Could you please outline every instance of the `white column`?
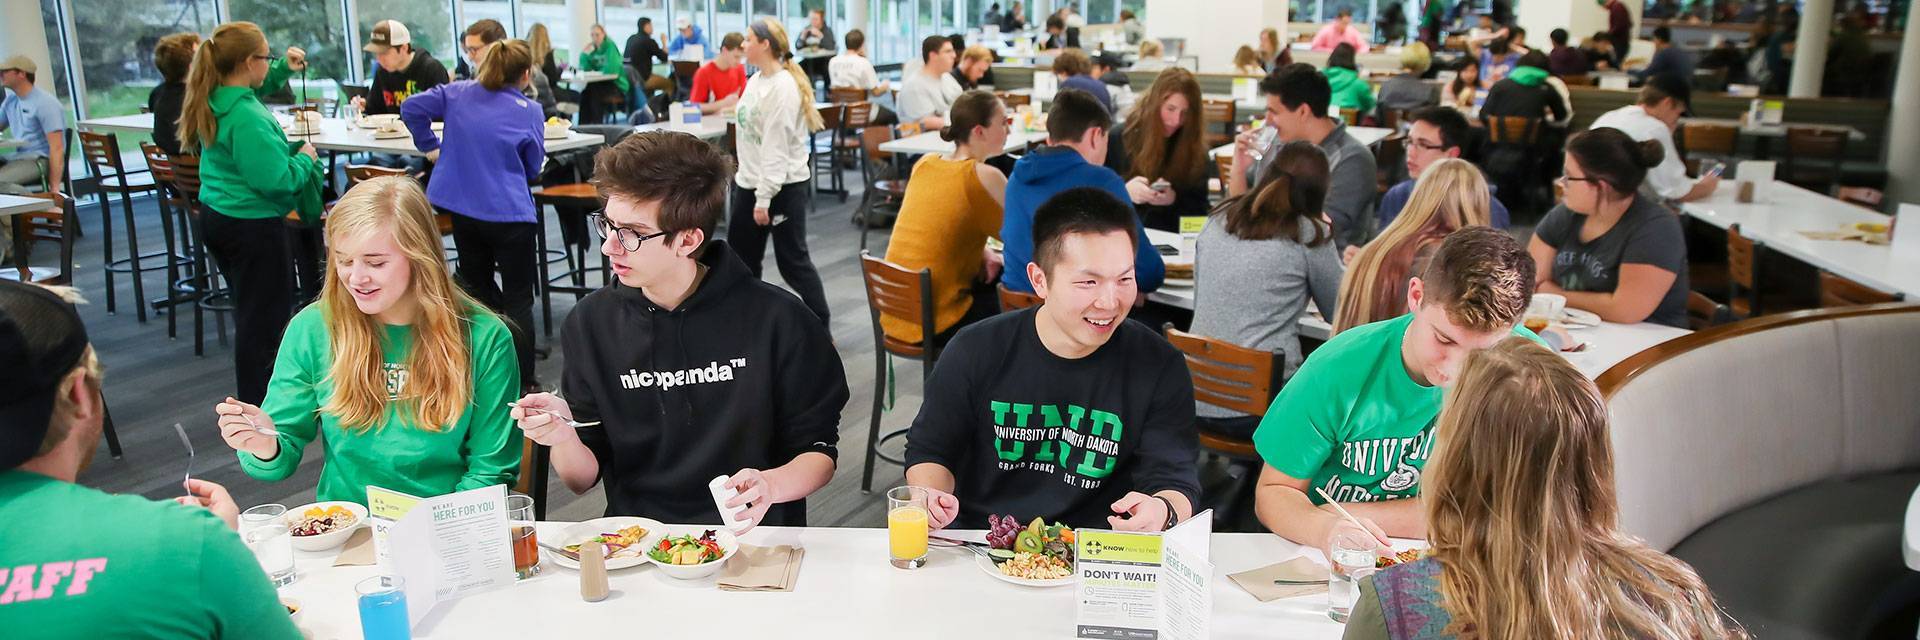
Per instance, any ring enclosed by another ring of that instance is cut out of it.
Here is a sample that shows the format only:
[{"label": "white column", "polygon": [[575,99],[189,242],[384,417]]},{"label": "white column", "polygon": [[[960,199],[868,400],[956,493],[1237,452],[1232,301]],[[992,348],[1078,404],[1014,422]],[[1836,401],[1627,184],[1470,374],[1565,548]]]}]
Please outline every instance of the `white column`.
[{"label": "white column", "polygon": [[1833,0],[1805,0],[1800,18],[1791,70],[1789,97],[1820,97],[1832,25]]},{"label": "white column", "polygon": [[1903,36],[1892,98],[1888,138],[1886,166],[1891,179],[1887,196],[1894,201],[1904,203],[1920,203],[1920,144],[1915,144],[1920,138],[1920,22],[1920,2],[1909,2],[1908,9],[1907,27]]},{"label": "white column", "polygon": [[1187,55],[1198,56],[1199,71],[1219,73],[1230,69],[1233,54],[1240,45],[1256,43],[1260,29],[1269,25],[1283,28],[1287,20],[1286,3],[1272,0],[1209,0],[1202,2],[1187,0],[1147,0],[1145,7],[1148,36],[1155,38],[1185,38]]},{"label": "white column", "polygon": [[25,1],[0,1],[0,57],[9,57],[13,55],[26,55],[38,65],[38,85],[51,90],[55,85],[53,77],[60,72],[52,67],[48,40],[38,3]]},{"label": "white column", "polygon": [[846,0],[844,4],[846,12],[846,19],[851,29],[858,29],[868,34],[870,41],[872,37],[869,25],[869,0]]},{"label": "white column", "polygon": [[595,0],[566,0],[568,19],[571,31],[578,43],[586,43],[590,41],[591,35],[591,27],[596,24],[598,19]]},{"label": "white column", "polygon": [[[1589,38],[1593,33],[1608,29],[1608,13],[1605,7],[1595,2],[1579,0],[1520,0],[1515,8],[1516,20],[1527,32],[1526,42],[1529,47],[1547,51],[1551,49],[1549,35],[1554,28],[1565,28],[1569,33],[1569,46],[1576,46]],[[1638,5],[1635,1],[1629,0],[1627,5]],[[1412,21],[1417,25],[1417,17]]]}]

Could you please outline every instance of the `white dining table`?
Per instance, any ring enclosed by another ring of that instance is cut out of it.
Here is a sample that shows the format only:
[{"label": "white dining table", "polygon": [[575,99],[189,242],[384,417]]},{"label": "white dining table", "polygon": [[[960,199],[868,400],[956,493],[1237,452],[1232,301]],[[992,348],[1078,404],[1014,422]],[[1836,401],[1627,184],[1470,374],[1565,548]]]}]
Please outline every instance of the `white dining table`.
[{"label": "white dining table", "polygon": [[700,139],[709,141],[721,139],[725,136],[728,126],[728,119],[719,114],[703,116],[700,122],[691,124],[676,124],[660,122],[636,126],[632,133],[636,134],[654,131],[672,131],[690,134]]},{"label": "white dining table", "polygon": [[12,195],[0,194],[0,217],[41,210],[49,207],[49,200]]},{"label": "white dining table", "polygon": [[581,71],[577,69],[572,69],[562,74],[562,81],[571,84],[584,84],[596,82],[616,80],[618,76],[614,74],[596,71]]},{"label": "white dining table", "polygon": [[[1583,328],[1569,328],[1568,335],[1586,347],[1580,351],[1561,352],[1562,356],[1590,378],[1597,378],[1609,368],[1631,356],[1663,342],[1688,334],[1689,330],[1651,323],[1622,324],[1603,322],[1598,326]],[[1148,301],[1190,311],[1195,309],[1195,283],[1191,280],[1168,280],[1147,296]],[[1166,264],[1193,264],[1195,257],[1193,243],[1174,232],[1156,229],[1146,229],[1148,240],[1158,246],[1171,246],[1179,251],[1174,255],[1162,255]],[[1310,301],[1298,320],[1298,333],[1301,337],[1327,340],[1331,332],[1330,323]]]},{"label": "white dining table", "polygon": [[1845,131],[1851,141],[1865,141],[1866,135],[1855,127],[1843,125],[1786,122],[1769,124],[1747,122],[1742,119],[1722,118],[1689,117],[1681,119],[1682,124],[1706,124],[1732,127],[1738,129],[1741,134],[1755,137],[1784,138],[1789,127],[1838,131]]},{"label": "white dining table", "polygon": [[[1388,128],[1360,126],[1347,126],[1346,131],[1364,146],[1371,146],[1393,134],[1395,130]],[[1234,143],[1228,143],[1211,149],[1210,154],[1215,157],[1232,155]]]},{"label": "white dining table", "polygon": [[1873,245],[1851,240],[1815,240],[1799,233],[1803,231],[1839,231],[1845,225],[1860,222],[1887,224],[1892,220],[1889,216],[1781,181],[1774,181],[1754,203],[1737,203],[1737,180],[1723,180],[1711,197],[1681,205],[1682,213],[1723,229],[1739,224],[1742,234],[1764,244],[1768,252],[1777,252],[1879,290],[1920,300],[1920,254],[1896,252],[1891,245]]},{"label": "white dining table", "polygon": [[[316,150],[345,153],[381,153],[411,156],[425,156],[415,146],[410,134],[389,138],[375,138],[373,129],[353,127],[343,118],[322,118],[319,132],[311,134],[288,134],[288,140],[303,140],[312,143]],[[77,123],[80,128],[88,130],[151,134],[154,125],[151,113],[84,120]],[[579,149],[604,144],[604,136],[570,131],[564,138],[547,138],[544,149],[549,153]]]},{"label": "white dining table", "polygon": [[[413,630],[415,639],[470,638],[624,638],[631,637],[828,638],[1072,638],[1075,634],[1075,589],[1070,586],[1039,589],[1007,584],[982,571],[970,550],[932,547],[926,566],[913,570],[894,569],[887,561],[888,541],[886,529],[759,527],[741,539],[745,545],[799,545],[807,550],[794,589],[789,592],[727,592],[718,590],[713,579],[678,581],[649,565],[610,571],[611,596],[595,604],[580,599],[577,571],[560,567],[544,550],[541,574],[507,587],[439,605]],[[1212,639],[1339,639],[1344,626],[1327,618],[1325,593],[1261,603],[1226,576],[1303,556],[1324,565],[1323,555],[1269,534],[1214,534],[1211,538]],[[280,592],[301,602],[301,629],[312,640],[360,639],[355,583],[380,573],[374,566],[332,567],[337,552],[296,552],[296,580]],[[569,523],[541,522],[536,526],[540,540],[558,542]],[[979,540],[983,532],[951,532],[957,537]],[[1396,547],[1419,546],[1409,541],[1397,541]]]},{"label": "white dining table", "polygon": [[[942,140],[938,132],[925,132],[919,134],[882,143],[878,148],[882,151],[907,155],[947,154],[953,152],[955,148],[954,143]],[[1026,131],[1017,130],[1011,131],[1003,148],[1004,154],[1022,150],[1033,144],[1044,144],[1047,138],[1046,131]]]}]

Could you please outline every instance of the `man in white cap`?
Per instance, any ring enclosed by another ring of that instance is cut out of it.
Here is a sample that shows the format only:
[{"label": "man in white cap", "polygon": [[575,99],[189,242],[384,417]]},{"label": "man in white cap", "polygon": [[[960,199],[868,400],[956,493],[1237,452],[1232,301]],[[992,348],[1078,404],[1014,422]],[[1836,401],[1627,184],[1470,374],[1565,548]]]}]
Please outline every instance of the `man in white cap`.
[{"label": "man in white cap", "polygon": [[10,640],[92,637],[301,639],[257,560],[232,529],[238,510],[228,492],[217,484],[193,478],[185,488],[193,495],[170,501],[151,501],[136,495],[111,495],[74,482],[96,453],[104,424],[100,368],[74,306],[50,289],[0,279],[0,368],[9,372],[8,384],[0,385],[0,522],[6,522],[0,552],[0,628]]},{"label": "man in white cap", "polygon": [[396,20],[382,20],[374,26],[370,39],[364,50],[374,55],[378,66],[373,75],[369,96],[364,99],[358,97],[354,99],[355,106],[367,114],[398,114],[402,103],[411,96],[449,82],[449,74],[445,67],[428,52],[415,49],[411,42],[410,32],[404,24]]},{"label": "man in white cap", "polygon": [[700,28],[696,25],[686,16],[680,16],[674,21],[678,31],[669,43],[668,54],[675,60],[687,59],[682,56],[683,50],[686,45],[699,45],[704,51],[704,59],[712,59],[716,53],[705,39]]},{"label": "man in white cap", "polygon": [[[8,92],[0,105],[0,132],[9,132],[24,145],[0,156],[0,193],[20,193],[59,190],[62,183],[64,164],[57,159],[66,157],[64,132],[67,128],[63,107],[53,93],[36,89],[37,64],[25,55],[15,55],[0,62],[0,83]],[[47,163],[43,185],[41,162],[49,157],[56,160]]]}]

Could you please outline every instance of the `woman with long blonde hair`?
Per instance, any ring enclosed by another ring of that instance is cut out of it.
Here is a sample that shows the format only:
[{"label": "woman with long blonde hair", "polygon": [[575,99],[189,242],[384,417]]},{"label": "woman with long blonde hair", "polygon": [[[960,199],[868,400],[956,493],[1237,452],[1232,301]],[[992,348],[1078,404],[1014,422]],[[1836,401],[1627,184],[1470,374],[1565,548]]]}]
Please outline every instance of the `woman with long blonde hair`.
[{"label": "woman with long blonde hair", "polygon": [[760,278],[768,238],[772,238],[777,266],[783,278],[825,325],[830,317],[822,280],[808,253],[805,228],[808,191],[811,174],[809,147],[812,133],[823,128],[822,117],[813,105],[813,88],[807,74],[795,63],[785,28],[773,17],[754,20],[743,43],[747,61],[757,69],[740,95],[736,109],[738,166],[731,195],[727,239],[755,276]]},{"label": "woman with long blonde hair", "polygon": [[506,322],[459,289],[448,270],[433,210],[417,182],[403,176],[364,181],[338,200],[327,221],[328,268],[321,298],[293,318],[279,347],[271,388],[260,407],[230,398],[215,407],[223,439],[238,452],[243,471],[260,480],[279,481],[295,474],[306,445],[324,433],[326,462],[317,487],[318,499],[365,503],[368,484],[425,497],[516,481],[521,448],[506,405],[518,396],[520,375]]},{"label": "woman with long blonde hair", "polygon": [[1467,161],[1449,158],[1436,162],[1422,173],[1406,206],[1378,237],[1363,247],[1351,261],[1341,282],[1338,309],[1333,321],[1333,334],[1358,326],[1406,314],[1407,289],[1410,276],[1419,272],[1432,251],[1453,231],[1471,225],[1490,225],[1490,207],[1486,182],[1480,171]]},{"label": "woman with long blonde hair", "polygon": [[1193,74],[1184,68],[1164,69],[1134,108],[1134,117],[1110,131],[1106,165],[1127,181],[1127,191],[1146,227],[1177,231],[1179,217],[1205,215],[1209,207],[1207,180],[1218,172],[1207,154],[1206,129],[1202,118],[1201,89]]},{"label": "woman with long blonde hair", "polygon": [[528,30],[525,40],[531,52],[534,65],[550,80],[560,79],[560,72],[554,59],[553,48],[548,27],[542,23],[534,23]]},{"label": "woman with long blonde hair", "polygon": [[290,46],[284,58],[274,56],[262,31],[252,22],[223,23],[192,55],[177,130],[181,152],[200,156],[202,224],[206,248],[230,286],[235,312],[234,360],[237,398],[258,403],[266,394],[273,366],[274,348],[297,303],[294,271],[296,260],[310,266],[318,256],[296,256],[284,218],[296,209],[307,219],[318,220],[324,172],[312,144],[291,145],[277,120],[258,98],[284,88],[292,73],[306,68],[305,53]]},{"label": "woman with long blonde hair", "polygon": [[1657,638],[1718,639],[1746,637],[1742,628],[1723,617],[1710,591],[1692,568],[1620,531],[1607,408],[1595,385],[1565,359],[1524,338],[1510,338],[1470,355],[1435,424],[1435,444],[1421,483],[1431,556],[1391,567],[1364,579],[1344,635],[1346,639],[1408,638],[1460,638]]},{"label": "woman with long blonde hair", "polygon": [[1236,50],[1232,61],[1234,74],[1246,76],[1263,76],[1267,71],[1266,67],[1262,62],[1260,56],[1253,47],[1242,45]]}]

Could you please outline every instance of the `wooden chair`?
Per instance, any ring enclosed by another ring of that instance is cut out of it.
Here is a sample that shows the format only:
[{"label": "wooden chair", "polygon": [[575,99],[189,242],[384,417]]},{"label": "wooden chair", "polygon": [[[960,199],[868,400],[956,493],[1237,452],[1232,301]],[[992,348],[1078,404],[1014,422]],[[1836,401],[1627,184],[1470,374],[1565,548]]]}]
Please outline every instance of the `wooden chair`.
[{"label": "wooden chair", "polygon": [[1541,160],[1545,151],[1539,143],[1541,131],[1544,125],[1543,118],[1515,116],[1493,116],[1482,114],[1478,120],[1488,136],[1480,165],[1490,181],[1517,213],[1534,211],[1533,204],[1537,200],[1536,189],[1545,186],[1545,181],[1540,174]]},{"label": "wooden chair", "polygon": [[1351,127],[1360,126],[1360,114],[1357,108],[1340,108],[1338,111],[1342,122]]},{"label": "wooden chair", "polygon": [[1697,291],[1689,291],[1687,303],[1687,317],[1690,330],[1697,331],[1730,322],[1735,319],[1732,310],[1726,305],[1715,302],[1707,296]]},{"label": "wooden chair", "polygon": [[1407,121],[1409,117],[1409,111],[1404,109],[1383,109],[1380,110],[1381,114],[1381,127],[1399,131],[1401,123]]},{"label": "wooden chair", "polygon": [[[102,223],[103,271],[106,284],[107,313],[116,314],[115,273],[129,273],[133,281],[137,319],[143,324],[147,319],[147,308],[145,302],[144,271],[175,267],[181,258],[176,252],[172,238],[170,222],[165,225],[168,237],[165,250],[141,254],[132,197],[154,191],[157,187],[149,171],[130,172],[122,163],[116,134],[79,131],[78,137],[87,169],[100,196],[99,200]],[[113,258],[112,209],[109,195],[118,195],[126,228],[127,257],[118,259]],[[161,265],[149,265],[153,259],[165,260]]]},{"label": "wooden chair", "polygon": [[545,520],[548,493],[550,468],[550,448],[523,436],[522,441],[522,457],[513,491],[533,497],[535,520]]},{"label": "wooden chair", "polygon": [[1229,197],[1231,192],[1230,186],[1233,158],[1232,154],[1216,155],[1214,159],[1218,176],[1218,195],[1223,199]]},{"label": "wooden chair", "polygon": [[[1192,379],[1195,400],[1255,417],[1264,416],[1280,387],[1276,354],[1243,347],[1223,341],[1179,331],[1170,322],[1162,328],[1169,342],[1183,354]],[[1234,509],[1240,505],[1253,503],[1252,492],[1262,461],[1249,438],[1217,432],[1203,427],[1198,430],[1199,443],[1204,451],[1227,458],[1237,471],[1228,490],[1219,494],[1228,498],[1215,506],[1218,521],[1231,522]]]},{"label": "wooden chair", "polygon": [[997,294],[1002,313],[1028,308],[1042,304],[1044,299],[1033,293],[1018,292],[1009,289],[1003,284],[996,284]]},{"label": "wooden chair", "polygon": [[1787,151],[1782,168],[1785,181],[1822,194],[1830,194],[1842,178],[1842,166],[1846,153],[1848,134],[1845,130],[1837,129],[1805,127],[1789,127],[1785,135]]},{"label": "wooden chair", "polygon": [[[816,193],[837,194],[841,202],[845,203],[849,194],[842,173],[839,169],[841,143],[845,139],[848,128],[846,124],[848,104],[836,103],[820,111],[824,127],[809,136],[809,147],[811,158],[812,179],[810,184]],[[817,186],[819,177],[823,172],[828,176],[828,186],[822,189]]]},{"label": "wooden chair", "polygon": [[833,103],[844,104],[867,101],[869,93],[867,90],[854,87],[831,87],[828,91],[828,101]]},{"label": "wooden chair", "polygon": [[1596,80],[1588,74],[1570,74],[1561,76],[1563,84],[1570,86],[1596,86]]},{"label": "wooden chair", "polygon": [[1032,98],[1030,94],[1023,93],[1017,94],[1004,91],[996,91],[995,94],[1002,102],[1007,109],[1011,110],[1021,106],[1029,106],[1032,102]]},{"label": "wooden chair", "polygon": [[[48,200],[46,209],[17,214],[0,223],[15,225],[15,265],[20,281],[51,285],[71,285],[73,281],[74,236],[71,223],[76,220],[71,199],[57,192],[24,194],[24,197]],[[35,278],[31,268],[32,253],[36,244],[52,242],[59,248],[59,268],[53,276]]]},{"label": "wooden chair", "polygon": [[[887,441],[906,437],[907,429],[903,428],[881,436],[879,430],[882,413],[885,408],[891,357],[920,360],[923,364],[923,382],[930,377],[940,350],[933,342],[935,317],[931,271],[924,268],[916,272],[885,261],[862,249],[861,256],[862,277],[874,333],[876,372],[870,425],[867,440],[861,488],[863,493],[870,492],[876,459],[904,466],[904,460],[881,453],[880,449]],[[908,343],[885,335],[880,325],[883,316],[920,325],[922,342]]]},{"label": "wooden chair", "polygon": [[[568,267],[560,274],[550,274],[545,231],[545,210],[551,205],[558,214],[563,209],[571,211],[590,211],[603,206],[598,191],[592,184],[583,182],[540,187],[532,192],[540,222],[536,252],[539,256],[540,290],[544,335],[550,338],[552,334],[552,293],[572,293],[577,301],[598,288],[587,286],[585,277],[589,272],[602,274],[603,284],[612,278],[612,271],[605,255],[601,253],[598,267],[587,266],[586,241],[579,246],[564,248],[563,253]],[[568,281],[562,285],[554,283],[563,279]],[[596,232],[588,229],[589,234]]]},{"label": "wooden chair", "polygon": [[217,339],[222,346],[227,343],[224,314],[233,310],[230,292],[221,284],[222,278],[218,266],[207,253],[201,221],[199,156],[183,155],[169,158],[169,168],[173,183],[183,202],[189,228],[189,267],[187,276],[174,285],[174,295],[191,297],[194,313],[194,351],[196,356],[204,356],[204,314],[210,311],[214,313]]},{"label": "wooden chair", "polygon": [[[174,185],[175,178],[171,161],[167,154],[153,143],[142,141],[140,147],[152,179],[160,187],[155,196],[166,235],[170,238],[168,246],[184,248],[192,246],[191,230],[192,226],[188,213],[188,204]],[[180,304],[191,304],[195,297],[182,288],[187,279],[180,271],[180,266],[190,266],[192,258],[183,254],[184,261],[167,261],[168,298],[154,302],[156,307],[164,305],[170,310],[167,316],[169,338],[177,337],[177,314],[172,311]]]},{"label": "wooden chair", "polygon": [[1735,157],[1737,149],[1738,128],[1730,126],[1717,124],[1688,122],[1682,124],[1676,141],[1689,168],[1697,175],[1697,164],[1703,154],[1726,162]]},{"label": "wooden chair", "polygon": [[872,213],[873,207],[901,203],[906,193],[908,176],[912,168],[898,165],[896,154],[882,150],[880,146],[896,138],[895,129],[899,129],[898,138],[917,134],[919,127],[913,123],[903,123],[895,127],[868,127],[862,130],[861,140],[865,159],[863,163],[863,180],[866,185],[861,202],[854,210],[852,223],[861,228],[860,249],[865,251],[868,242],[867,231],[881,224],[874,220]]},{"label": "wooden chair", "polygon": [[307,110],[312,110],[320,113],[325,117],[331,118],[338,117],[338,112],[339,100],[336,98],[308,98],[304,104]]},{"label": "wooden chair", "polygon": [[1779,313],[1796,310],[1803,305],[1777,292],[1764,294],[1759,283],[1767,250],[1765,244],[1754,240],[1742,234],[1739,225],[1735,224],[1727,229],[1728,243],[1727,276],[1729,287],[1728,306],[1737,317],[1744,318],[1756,317],[1765,313]]},{"label": "wooden chair", "polygon": [[1203,123],[1207,133],[1207,146],[1210,148],[1233,142],[1233,128],[1237,119],[1237,105],[1232,99],[1219,99],[1203,98],[1202,103]]},{"label": "wooden chair", "polygon": [[690,95],[692,80],[702,63],[700,61],[674,60],[671,63],[671,73],[675,80],[679,95]]},{"label": "wooden chair", "polygon": [[1866,305],[1901,301],[1905,298],[1901,294],[1884,292],[1832,273],[1823,269],[1819,273],[1820,307],[1825,308]]}]

